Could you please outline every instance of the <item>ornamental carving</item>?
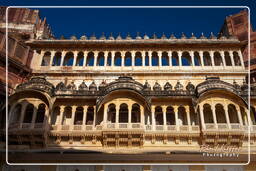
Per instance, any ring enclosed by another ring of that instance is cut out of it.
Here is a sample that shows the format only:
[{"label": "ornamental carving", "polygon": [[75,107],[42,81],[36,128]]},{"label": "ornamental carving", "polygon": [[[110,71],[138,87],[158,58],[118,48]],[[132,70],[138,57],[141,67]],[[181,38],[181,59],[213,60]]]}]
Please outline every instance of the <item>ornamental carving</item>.
[{"label": "ornamental carving", "polygon": [[176,91],[180,91],[183,90],[183,85],[178,81],[174,88]]},{"label": "ornamental carving", "polygon": [[164,86],[164,90],[167,91],[168,91],[172,90],[172,86],[168,81]]},{"label": "ornamental carving", "polygon": [[79,90],[88,90],[88,88],[84,81],[79,85]]},{"label": "ornamental carving", "polygon": [[153,85],[153,90],[156,91],[161,91],[161,85],[157,82],[156,81],[154,87]]}]

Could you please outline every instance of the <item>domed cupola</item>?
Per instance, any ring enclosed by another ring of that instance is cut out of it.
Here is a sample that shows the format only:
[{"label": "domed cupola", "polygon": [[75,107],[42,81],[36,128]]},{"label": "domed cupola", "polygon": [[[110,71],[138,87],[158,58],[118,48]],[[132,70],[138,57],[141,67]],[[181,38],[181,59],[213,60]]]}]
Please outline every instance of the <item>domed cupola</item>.
[{"label": "domed cupola", "polygon": [[144,85],[143,86],[143,90],[146,91],[150,91],[151,89],[151,88],[150,84],[146,81]]},{"label": "domed cupola", "polygon": [[156,81],[154,87],[153,85],[153,90],[156,91],[161,91],[161,85],[157,82]]},{"label": "domed cupola", "polygon": [[89,85],[89,90],[92,91],[97,91],[97,86],[94,81]]},{"label": "domed cupola", "polygon": [[164,86],[164,90],[167,91],[168,91],[172,90],[172,86],[168,81]]},{"label": "domed cupola", "polygon": [[183,85],[178,81],[174,88],[176,91],[180,91],[183,90]]},{"label": "domed cupola", "polygon": [[76,84],[75,86],[74,81],[72,81],[67,87],[68,90],[76,90]]},{"label": "domed cupola", "polygon": [[189,82],[186,87],[186,90],[190,92],[193,92],[195,90],[195,86],[190,82]]},{"label": "domed cupola", "polygon": [[104,79],[99,86],[99,90],[103,90],[107,85],[106,81]]},{"label": "domed cupola", "polygon": [[79,85],[79,90],[88,90],[88,88],[84,81]]},{"label": "domed cupola", "polygon": [[62,82],[61,82],[56,85],[56,89],[57,91],[60,90],[65,90],[66,88],[65,84]]}]

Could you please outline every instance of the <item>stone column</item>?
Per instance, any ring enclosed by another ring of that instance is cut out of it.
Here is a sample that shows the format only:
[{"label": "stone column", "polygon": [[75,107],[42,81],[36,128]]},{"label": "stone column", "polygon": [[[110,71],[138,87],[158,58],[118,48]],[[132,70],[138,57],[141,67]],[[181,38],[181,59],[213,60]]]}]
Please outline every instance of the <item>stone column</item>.
[{"label": "stone column", "polygon": [[170,51],[168,52],[169,62],[169,66],[172,66],[172,51]]},{"label": "stone column", "polygon": [[149,61],[149,65],[151,68],[152,64],[152,51],[148,51]]},{"label": "stone column", "polygon": [[180,129],[178,121],[178,106],[173,106],[175,115],[175,122],[176,130],[179,131]]},{"label": "stone column", "polygon": [[142,60],[142,66],[145,66],[145,60],[146,52],[144,51],[141,52]]},{"label": "stone column", "polygon": [[191,61],[193,68],[195,65],[194,56],[194,52],[193,51],[189,51],[189,55],[191,56]]},{"label": "stone column", "polygon": [[190,110],[189,106],[185,106],[186,115],[187,119],[187,123],[189,127],[189,130],[191,130],[191,123],[190,114]]},{"label": "stone column", "polygon": [[84,106],[83,109],[83,118],[82,125],[86,125],[87,114],[88,106]]},{"label": "stone column", "polygon": [[96,51],[94,53],[94,65],[92,66],[96,67],[97,65],[98,55],[99,53],[100,52]]},{"label": "stone column", "polygon": [[87,57],[88,53],[87,51],[84,51],[84,55],[83,66],[86,66],[87,61]]},{"label": "stone column", "polygon": [[162,64],[162,52],[160,51],[157,52],[158,56],[158,66],[160,66],[161,68]]},{"label": "stone column", "polygon": [[114,61],[115,55],[115,51],[111,51],[111,66],[114,66]]},{"label": "stone column", "polygon": [[59,125],[62,125],[63,118],[65,107],[66,106],[60,106],[60,116],[58,122]]},{"label": "stone column", "polygon": [[235,105],[237,112],[238,117],[240,125],[243,126],[243,122],[241,113],[239,105]]},{"label": "stone column", "polygon": [[229,54],[231,59],[232,67],[236,66],[235,65],[233,53],[233,51],[229,51]]},{"label": "stone column", "polygon": [[213,118],[215,129],[218,129],[218,125],[216,116],[215,105],[211,104],[211,107]]},{"label": "stone column", "polygon": [[151,113],[152,117],[151,115],[152,123],[152,130],[155,130],[155,106],[151,106]]},{"label": "stone column", "polygon": [[182,57],[181,59],[182,55],[182,51],[178,51],[178,55],[179,65],[180,69],[182,66]]},{"label": "stone column", "polygon": [[124,67],[125,65],[125,58],[126,54],[123,50],[121,53],[121,67]]},{"label": "stone column", "polygon": [[140,106],[140,121],[142,126],[144,126],[145,125],[145,121],[144,108],[143,106]]},{"label": "stone column", "polygon": [[135,65],[135,55],[136,55],[135,51],[133,51],[131,52],[132,60],[132,67],[136,66]]},{"label": "stone column", "polygon": [[97,126],[96,125],[96,106],[93,106],[94,111],[93,122],[93,127]]},{"label": "stone column", "polygon": [[225,58],[224,51],[220,51],[221,59],[222,57],[223,67],[226,68],[226,63]]},{"label": "stone column", "polygon": [[210,56],[212,65],[213,68],[215,65],[214,56],[214,52],[212,51],[209,52]]},{"label": "stone column", "polygon": [[108,108],[108,104],[104,104],[104,110],[103,119],[103,123],[105,126],[107,122]]},{"label": "stone column", "polygon": [[199,51],[200,60],[201,62],[201,66],[204,67],[204,62],[203,55],[203,51]]},{"label": "stone column", "polygon": [[200,111],[200,118],[203,131],[204,130],[206,129],[204,117],[203,109],[203,105],[199,104],[198,106]]},{"label": "stone column", "polygon": [[104,67],[108,66],[107,65],[108,59],[107,61],[108,55],[108,51],[104,51]]},{"label": "stone column", "polygon": [[120,104],[115,104],[116,106],[116,121],[115,119],[116,123],[116,128],[120,127],[119,126],[119,116]]},{"label": "stone column", "polygon": [[61,51],[61,61],[60,66],[63,66],[65,56],[66,56],[67,51],[63,51],[62,53]]},{"label": "stone column", "polygon": [[21,110],[21,114],[19,122],[20,124],[20,128],[22,128],[23,120],[24,122],[25,111],[28,104],[23,102],[21,105],[22,105]]},{"label": "stone column", "polygon": [[77,57],[78,53],[78,51],[74,51],[73,54],[74,55],[73,66],[76,66]]},{"label": "stone column", "polygon": [[51,51],[50,63],[49,66],[52,66],[53,62],[53,59],[55,55],[55,51]]},{"label": "stone column", "polygon": [[241,50],[239,50],[238,53],[240,59],[241,65],[244,69],[244,65],[243,56],[241,52]]},{"label": "stone column", "polygon": [[131,119],[132,111],[132,107],[130,103],[128,106],[128,128],[131,128]]},{"label": "stone column", "polygon": [[167,110],[167,106],[162,106],[163,114],[163,120],[164,130],[168,129],[167,128],[166,117]]},{"label": "stone column", "polygon": [[33,113],[31,124],[31,128],[34,128],[35,123],[37,114],[38,106],[39,108],[38,104],[34,104]]},{"label": "stone column", "polygon": [[76,109],[77,106],[72,106],[72,114],[71,121],[71,125],[75,125],[74,122],[75,117]]},{"label": "stone column", "polygon": [[228,112],[228,108],[227,104],[224,104],[224,108],[226,120],[227,124],[229,129],[231,129],[230,121]]}]

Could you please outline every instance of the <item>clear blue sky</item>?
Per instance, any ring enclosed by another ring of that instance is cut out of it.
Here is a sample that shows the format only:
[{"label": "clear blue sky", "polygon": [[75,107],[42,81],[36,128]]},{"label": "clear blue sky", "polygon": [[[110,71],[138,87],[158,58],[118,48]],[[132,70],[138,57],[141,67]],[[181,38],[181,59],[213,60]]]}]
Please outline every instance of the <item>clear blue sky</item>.
[{"label": "clear blue sky", "polygon": [[[212,32],[216,34],[218,33],[223,23],[226,16],[237,13],[243,9],[237,9],[197,9],[162,9],[156,8],[154,9],[40,9],[40,13],[41,17],[46,17],[56,37],[63,35],[66,37],[73,35],[79,37],[84,34],[91,36],[90,35],[94,32],[98,38],[103,31],[108,36],[112,31],[115,38],[119,32],[120,32],[123,37],[129,32],[134,37],[138,31],[143,35],[146,33],[151,36],[154,32],[159,36],[161,36],[163,32],[168,36],[172,33],[179,37],[183,31],[189,37],[193,31],[196,36],[200,36],[203,31],[207,37]],[[213,5],[218,6],[222,5],[229,6],[250,6],[252,14],[251,19],[255,29],[256,21],[255,13],[256,9],[256,2],[252,0],[213,0],[209,1],[203,0],[194,0],[192,3],[191,0],[175,0],[171,1],[165,0],[137,0],[123,1],[111,0],[106,1],[102,0],[87,1],[77,0],[70,1],[60,0],[53,1],[51,0],[38,1],[40,0],[12,1],[4,1],[0,3],[5,6],[14,5],[56,5],[60,6],[75,5],[141,5],[149,6],[156,5],[162,6],[167,5],[182,5],[192,6],[199,5]]]}]

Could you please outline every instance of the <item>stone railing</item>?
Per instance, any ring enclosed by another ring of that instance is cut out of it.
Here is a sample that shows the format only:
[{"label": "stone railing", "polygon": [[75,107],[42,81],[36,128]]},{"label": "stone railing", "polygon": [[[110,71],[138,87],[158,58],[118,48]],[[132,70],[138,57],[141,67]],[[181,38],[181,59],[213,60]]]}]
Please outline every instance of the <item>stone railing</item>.
[{"label": "stone railing", "polygon": [[[213,123],[209,123],[205,124],[205,130],[202,131],[244,131],[246,130],[244,126],[242,126],[238,123],[232,123],[231,122],[230,127],[229,129],[228,124],[224,123],[220,123],[215,126],[215,124]],[[216,127],[217,125],[217,129]]]}]

